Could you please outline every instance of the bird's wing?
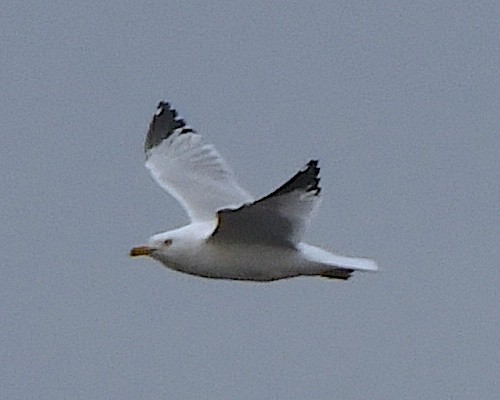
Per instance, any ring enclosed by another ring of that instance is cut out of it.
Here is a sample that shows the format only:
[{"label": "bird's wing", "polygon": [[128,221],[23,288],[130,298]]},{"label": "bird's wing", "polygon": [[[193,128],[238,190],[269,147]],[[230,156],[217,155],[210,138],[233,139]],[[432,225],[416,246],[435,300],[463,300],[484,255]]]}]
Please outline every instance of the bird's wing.
[{"label": "bird's wing", "polygon": [[309,224],[313,213],[320,203],[319,170],[317,161],[311,160],[304,168],[283,185],[270,194],[252,203],[245,204],[235,209],[228,208],[218,211],[218,224],[212,235],[211,240],[252,243],[258,243],[279,246],[295,247],[299,243]]},{"label": "bird's wing", "polygon": [[191,220],[195,222],[215,219],[217,210],[226,207],[236,207],[246,202],[252,201],[251,196],[239,186],[231,170],[212,145],[203,143],[201,137],[178,116],[176,111],[167,103],[160,102],[150,124],[145,143],[146,165],[156,182],[180,202],[187,212]]}]

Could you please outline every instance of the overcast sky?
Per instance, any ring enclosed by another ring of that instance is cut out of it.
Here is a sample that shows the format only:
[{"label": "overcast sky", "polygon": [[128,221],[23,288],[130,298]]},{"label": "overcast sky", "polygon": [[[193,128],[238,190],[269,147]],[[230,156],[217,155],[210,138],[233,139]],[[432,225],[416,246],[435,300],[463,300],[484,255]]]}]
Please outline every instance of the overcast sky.
[{"label": "overcast sky", "polygon": [[[2,255],[0,287],[0,389],[2,399],[451,399],[494,399],[500,392],[500,264],[500,46],[498,1],[350,1],[340,2],[140,1],[134,2],[14,1],[3,1],[0,22],[0,130],[0,232]],[[143,141],[152,114],[161,99],[169,100],[186,120],[217,148],[233,167],[243,186],[258,197],[276,188],[312,158],[321,160],[323,204],[307,235],[307,241],[333,251],[377,259],[379,274],[356,274],[347,283],[318,278],[301,278],[265,284],[215,281],[176,273],[149,259],[129,259],[128,250],[154,234],[189,222],[182,208],[153,182],[144,166]]]}]

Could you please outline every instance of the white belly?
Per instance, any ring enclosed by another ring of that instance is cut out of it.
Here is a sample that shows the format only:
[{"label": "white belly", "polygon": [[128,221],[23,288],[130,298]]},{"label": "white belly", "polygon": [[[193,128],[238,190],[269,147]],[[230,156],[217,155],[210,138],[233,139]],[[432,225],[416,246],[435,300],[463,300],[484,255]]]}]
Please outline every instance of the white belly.
[{"label": "white belly", "polygon": [[174,254],[165,254],[157,258],[168,267],[186,273],[210,278],[259,281],[271,281],[305,274],[309,275],[315,272],[313,267],[315,264],[306,260],[300,251],[290,248],[280,248],[260,245],[226,244],[222,246],[217,243],[205,243],[199,246],[191,247],[188,252],[184,251]]}]

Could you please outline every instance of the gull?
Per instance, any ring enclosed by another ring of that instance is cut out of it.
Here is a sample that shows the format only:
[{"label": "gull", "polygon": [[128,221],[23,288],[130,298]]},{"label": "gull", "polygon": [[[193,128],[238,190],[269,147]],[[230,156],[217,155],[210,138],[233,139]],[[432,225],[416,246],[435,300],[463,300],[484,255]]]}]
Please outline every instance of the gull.
[{"label": "gull", "polygon": [[263,282],[301,276],[317,276],[345,280],[355,271],[377,271],[377,265],[373,260],[338,255],[301,241],[320,202],[321,194],[318,161],[312,160],[284,184],[270,194],[256,200],[238,184],[232,171],[213,146],[204,142],[199,134],[186,123],[168,103],[161,101],[149,126],[145,142],[146,166],[157,183],[180,202],[191,220],[190,224],[180,228],[156,234],[149,239],[147,244],[130,249],[130,256],[148,256],[162,263],[168,268],[185,273],[208,278]]}]

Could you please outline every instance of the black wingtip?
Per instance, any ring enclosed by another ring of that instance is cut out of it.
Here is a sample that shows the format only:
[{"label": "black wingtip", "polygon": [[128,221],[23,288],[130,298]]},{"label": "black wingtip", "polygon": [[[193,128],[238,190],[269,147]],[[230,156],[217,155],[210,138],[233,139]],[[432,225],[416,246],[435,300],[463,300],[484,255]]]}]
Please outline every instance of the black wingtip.
[{"label": "black wingtip", "polygon": [[298,172],[284,184],[272,193],[259,200],[262,201],[274,196],[285,195],[283,194],[289,193],[295,190],[304,190],[311,193],[316,196],[320,194],[321,188],[319,185],[320,179],[319,175],[320,169],[318,165],[319,164],[318,160],[310,160],[303,169]]},{"label": "black wingtip", "polygon": [[169,102],[160,101],[155,112],[149,127],[145,142],[145,152],[161,143],[165,139],[169,137],[176,129],[181,129],[180,133],[196,132],[188,126],[182,118],[178,117],[178,114],[176,110],[172,108]]},{"label": "black wingtip", "polygon": [[303,171],[299,172],[300,175],[302,172],[306,179],[310,179],[312,183],[308,185],[306,190],[309,192],[311,191],[315,191],[317,196],[321,192],[321,188],[319,185],[320,180],[319,173],[320,173],[319,160],[311,159],[306,165]]}]

